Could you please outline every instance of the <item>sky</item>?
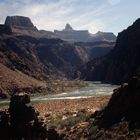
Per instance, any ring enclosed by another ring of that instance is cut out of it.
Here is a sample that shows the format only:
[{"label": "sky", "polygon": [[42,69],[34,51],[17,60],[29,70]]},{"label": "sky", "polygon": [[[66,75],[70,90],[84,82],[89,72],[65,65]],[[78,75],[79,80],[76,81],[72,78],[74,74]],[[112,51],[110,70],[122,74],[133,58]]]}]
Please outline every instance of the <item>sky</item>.
[{"label": "sky", "polygon": [[67,22],[68,23],[76,30],[88,30],[92,33],[96,33],[97,31],[112,32],[116,34],[116,35],[124,29],[131,25],[136,19],[140,17],[140,0],[0,0],[0,23],[3,24],[7,16],[12,16],[17,15],[29,17],[37,28],[40,29],[48,30],[52,31],[55,29],[60,30],[64,29],[64,28]]}]

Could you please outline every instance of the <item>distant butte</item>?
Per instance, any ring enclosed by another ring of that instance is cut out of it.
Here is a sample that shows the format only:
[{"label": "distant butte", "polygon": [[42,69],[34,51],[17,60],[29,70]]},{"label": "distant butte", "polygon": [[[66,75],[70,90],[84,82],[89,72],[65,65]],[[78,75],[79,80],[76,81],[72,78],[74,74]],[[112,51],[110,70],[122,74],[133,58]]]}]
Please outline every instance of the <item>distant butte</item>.
[{"label": "distant butte", "polygon": [[5,21],[5,25],[10,26],[16,26],[23,27],[34,28],[34,26],[30,19],[31,18],[20,16],[7,16],[6,20]]},{"label": "distant butte", "polygon": [[40,37],[41,35],[41,34],[38,30],[34,25],[30,19],[29,17],[19,16],[7,16],[6,20],[5,21],[5,25],[10,27],[13,33],[17,35],[26,35],[36,37]]},{"label": "distant butte", "polygon": [[64,30],[62,31],[73,31],[73,29],[70,24],[67,23]]}]

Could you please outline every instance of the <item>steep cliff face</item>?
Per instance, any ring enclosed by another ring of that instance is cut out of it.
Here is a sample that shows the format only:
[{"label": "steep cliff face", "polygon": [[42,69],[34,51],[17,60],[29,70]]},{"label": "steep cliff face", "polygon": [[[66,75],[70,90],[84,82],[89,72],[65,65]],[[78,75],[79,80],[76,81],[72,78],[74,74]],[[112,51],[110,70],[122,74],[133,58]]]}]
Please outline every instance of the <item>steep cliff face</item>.
[{"label": "steep cliff face", "polygon": [[17,37],[28,42],[29,43],[33,44],[37,52],[37,55],[42,63],[45,65],[46,65],[51,68],[53,67],[56,71],[57,70],[65,75],[66,75],[66,77],[72,78],[71,76],[73,75],[75,70],[77,70],[78,67],[86,63],[90,60],[97,57],[102,56],[108,53],[114,47],[114,43],[105,42],[89,43],[69,43],[59,39],[48,39],[44,38],[36,39],[32,37],[22,36]]},{"label": "steep cliff face", "polygon": [[138,73],[138,75],[132,78],[128,83],[129,84],[124,84],[119,88],[115,90],[108,104],[102,111],[98,111],[93,115],[94,121],[89,128],[89,131],[92,126],[94,129],[95,125],[98,129],[91,133],[90,139],[94,139],[98,140],[102,139],[117,140],[121,138],[122,139],[139,139],[140,137],[139,132],[140,134],[140,114],[139,110],[140,102],[139,103],[140,98],[139,94],[140,90],[140,76]]},{"label": "steep cliff face", "polygon": [[116,36],[111,32],[103,32],[99,31],[95,34],[93,34],[92,42],[99,41],[109,41],[114,42],[116,40]]},{"label": "steep cliff face", "polygon": [[[86,63],[90,60],[104,55],[108,52],[114,47],[114,43],[103,41],[104,42],[88,43],[82,43],[84,42],[76,43],[71,43],[64,41],[60,39],[52,38],[47,39],[42,37],[38,38],[40,36],[35,36],[31,33],[38,33],[38,30],[34,26],[30,19],[25,17],[16,16],[12,17],[7,17],[5,24],[7,25],[1,25],[0,28],[1,33],[0,36],[0,66],[1,64],[0,73],[1,82],[0,85],[0,94],[7,93],[11,92],[14,88],[20,88],[37,87],[37,85],[45,85],[39,80],[58,79],[70,78],[70,79],[74,78],[75,70],[77,73],[77,68]],[[73,31],[72,27],[68,24],[64,30]]]},{"label": "steep cliff face", "polygon": [[61,31],[57,30],[54,30],[54,32],[42,30],[40,31],[36,28],[30,19],[30,18],[22,16],[7,16],[6,20],[5,21],[5,25],[10,27],[13,33],[17,35],[26,35],[35,37],[40,38],[40,37],[53,38],[58,38],[66,41],[73,42],[88,42],[105,41],[114,42],[116,41],[116,37],[113,33],[103,32],[97,32],[96,34],[92,34],[87,31],[89,30],[74,30],[71,26],[70,24],[66,24],[65,28]]},{"label": "steep cliff face", "polygon": [[35,37],[40,37],[41,35],[41,34],[36,27],[35,27],[30,19],[31,18],[20,16],[7,16],[6,20],[5,21],[5,25],[9,26],[14,34],[19,35],[27,35]]},{"label": "steep cliff face", "polygon": [[40,62],[33,45],[12,35],[2,35],[4,36],[0,36],[0,97],[5,97],[5,95],[7,95],[11,93],[15,90],[22,89],[28,90],[28,92],[37,92],[36,88],[44,87],[45,89],[46,85],[44,82],[40,81],[43,77],[47,79],[49,74],[49,70],[47,66],[44,66],[44,64]]},{"label": "steep cliff face", "polygon": [[8,67],[12,69],[16,69],[20,70],[25,73],[34,77],[43,77],[40,75],[44,75],[44,72],[48,73],[47,72],[47,66],[44,66],[40,61],[38,57],[35,49],[33,45],[33,44],[27,42],[27,41],[17,38],[19,37],[11,36],[1,36],[0,39],[0,62]]},{"label": "steep cliff face", "polygon": [[100,80],[110,82],[116,82],[114,83],[122,82],[126,82],[137,70],[140,65],[140,23],[140,19],[139,19],[135,21],[133,25],[129,27],[125,30],[120,33],[119,34],[117,38],[116,44],[114,48],[106,57],[98,59],[91,61],[83,68],[82,73],[83,73],[82,76],[88,80]]},{"label": "steep cliff face", "polygon": [[6,18],[5,25],[10,26],[18,26],[23,27],[34,28],[34,26],[30,19],[28,17],[18,16],[10,16],[12,17],[9,16]]},{"label": "steep cliff face", "polygon": [[[38,80],[58,79],[65,78],[73,78],[75,72],[79,66],[84,64],[90,59],[93,57],[98,57],[95,55],[96,56],[90,54],[87,50],[91,49],[91,53],[92,52],[92,48],[95,52],[94,47],[98,47],[105,46],[105,42],[100,44],[90,44],[92,45],[87,44],[87,46],[83,47],[82,44],[71,44],[67,42],[63,41],[59,39],[50,39],[42,38],[38,39],[30,36],[22,36],[8,35],[4,33],[0,38],[0,66],[1,64],[0,71],[0,93],[2,96],[10,92],[16,88],[40,87],[42,86],[45,87],[43,83]],[[108,44],[107,48],[114,47],[110,44]]]},{"label": "steep cliff face", "polygon": [[[138,77],[133,77],[128,83],[123,85],[119,88],[115,90],[113,95],[109,102],[107,107],[105,108],[103,116],[101,125],[104,126],[111,126],[111,125],[119,122],[123,119],[127,121],[133,121],[140,122],[140,112],[136,109],[139,105],[140,106],[139,98],[140,86],[140,76],[136,76]],[[111,120],[108,118],[112,118]],[[133,125],[135,125],[134,122]]]}]

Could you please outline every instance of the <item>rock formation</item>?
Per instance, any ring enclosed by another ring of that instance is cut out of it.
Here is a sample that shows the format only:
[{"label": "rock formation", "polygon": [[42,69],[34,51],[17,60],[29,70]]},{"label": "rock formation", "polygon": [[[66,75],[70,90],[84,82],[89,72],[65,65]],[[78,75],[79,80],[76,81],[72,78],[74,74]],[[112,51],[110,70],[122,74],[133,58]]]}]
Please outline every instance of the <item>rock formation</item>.
[{"label": "rock formation", "polygon": [[101,41],[107,41],[114,42],[116,40],[116,36],[111,32],[103,32],[99,31],[95,34],[93,34],[92,42]]},{"label": "rock formation", "polygon": [[54,32],[58,39],[59,38],[63,40],[65,40],[71,42],[88,42],[88,41],[90,38],[90,32],[89,34],[88,30],[74,30],[71,26],[70,24],[66,24],[65,29],[61,30],[63,31],[54,30]]},{"label": "rock formation", "polygon": [[[115,123],[120,122],[123,118],[123,120],[130,121],[131,124],[129,125],[135,125],[134,121],[135,122],[140,122],[140,113],[138,109],[137,111],[137,107],[140,106],[139,98],[140,86],[140,77],[138,76],[139,77],[134,77],[130,80],[128,84],[124,84],[119,88],[115,90],[114,91],[114,95],[113,93],[112,97],[109,102],[107,107],[105,108],[104,113],[102,120],[101,126],[109,126]],[[108,119],[111,118],[113,119]]]},{"label": "rock formation", "polygon": [[124,84],[119,88],[114,90],[114,92],[107,106],[101,111],[96,112],[92,117],[93,119],[94,117],[94,121],[91,125],[89,129],[92,128],[96,127],[99,129],[97,129],[92,133],[90,135],[89,139],[93,139],[97,140],[104,139],[112,140],[125,139],[139,139],[140,137],[139,132],[140,134],[140,114],[139,110],[140,102],[139,103],[140,97],[139,98],[140,88],[140,75],[138,74],[137,76],[132,78],[129,82],[128,84]]},{"label": "rock formation", "polygon": [[0,140],[10,140],[10,118],[9,113],[6,109],[5,111],[0,111]]},{"label": "rock formation", "polygon": [[17,26],[18,28],[18,26],[21,27],[34,28],[34,26],[30,19],[28,17],[18,16],[8,16],[5,21],[5,25],[15,27]]},{"label": "rock formation", "polygon": [[73,31],[73,29],[70,24],[66,24],[65,29],[62,31]]},{"label": "rock formation", "polygon": [[83,125],[75,125],[73,126],[64,133],[64,140],[78,139],[93,140],[136,140],[140,139],[140,110],[139,112],[140,101],[139,103],[140,98],[139,93],[140,95],[140,73],[138,73],[137,76],[131,78],[131,80],[127,83],[122,84],[119,88],[115,89],[111,98],[109,102],[106,107],[106,105],[102,106],[101,110],[98,110],[84,121],[80,124],[86,124],[85,126]]},{"label": "rock formation", "polygon": [[30,19],[31,18],[20,16],[7,16],[6,20],[5,21],[5,25],[9,26],[14,34],[19,35],[27,35],[36,37],[40,37],[41,35],[37,28],[34,26]]},{"label": "rock formation", "polygon": [[0,25],[0,35],[4,34],[8,34],[8,35],[12,34],[12,32],[9,26],[4,25]]},{"label": "rock formation", "polygon": [[116,38],[116,36],[112,33],[103,32],[99,32],[95,34],[92,34],[87,31],[89,30],[74,30],[71,26],[70,24],[66,24],[65,29],[61,30],[63,31],[54,30],[54,32],[42,30],[40,31],[35,27],[30,19],[31,18],[20,16],[7,16],[6,20],[5,21],[5,25],[10,27],[13,33],[17,35],[26,35],[35,37],[40,38],[40,37],[53,38],[58,38],[66,41],[73,42],[89,42],[104,41],[115,42]]},{"label": "rock formation", "polygon": [[[45,31],[44,29],[43,34],[44,37],[52,38],[50,37],[55,38],[59,38],[66,41],[73,42],[92,42],[103,41],[114,42],[116,41],[116,37],[113,33],[103,32],[97,32],[96,34],[92,34],[87,31],[89,30],[74,30],[70,24],[66,24],[65,28],[61,31],[57,30],[54,30],[54,32]],[[42,34],[42,31],[41,32]]]},{"label": "rock formation", "polygon": [[3,140],[23,140],[21,139],[28,140],[52,140],[52,139],[56,140],[60,140],[60,138],[58,134],[55,130],[54,128],[47,130],[46,124],[45,124],[43,119],[39,118],[39,113],[35,111],[34,107],[31,105],[30,98],[27,93],[14,93],[11,98],[10,103],[9,110],[4,111],[0,111],[0,139]]},{"label": "rock formation", "polygon": [[139,19],[135,21],[133,25],[129,27],[125,30],[120,33],[119,34],[117,38],[116,44],[113,50],[107,55],[106,56],[99,59],[91,60],[93,61],[88,62],[88,64],[83,67],[82,73],[83,78],[85,78],[88,80],[96,80],[110,82],[119,83],[126,82],[136,73],[140,66],[140,42],[139,38],[140,34],[140,19]]},{"label": "rock formation", "polygon": [[[69,43],[60,39],[52,38],[42,38],[44,37],[38,38],[31,33],[37,33],[39,32],[33,24],[29,18],[20,16],[12,16],[6,18],[5,25],[0,26],[1,33],[0,38],[0,79],[1,77],[0,84],[0,97],[7,97],[7,95],[15,90],[29,92],[34,93],[32,92],[37,92],[46,87],[44,83],[39,80],[58,79],[68,78],[70,79],[75,78],[74,76],[75,70],[77,74],[77,68],[86,63],[90,60],[98,57],[103,56],[109,52],[114,47],[114,43],[105,41],[92,43],[92,42]],[[68,23],[63,31],[63,32],[68,33],[66,32],[71,32],[72,34],[77,32],[77,34],[85,32],[88,33],[88,31],[75,31]],[[40,34],[44,34],[43,30]]]}]

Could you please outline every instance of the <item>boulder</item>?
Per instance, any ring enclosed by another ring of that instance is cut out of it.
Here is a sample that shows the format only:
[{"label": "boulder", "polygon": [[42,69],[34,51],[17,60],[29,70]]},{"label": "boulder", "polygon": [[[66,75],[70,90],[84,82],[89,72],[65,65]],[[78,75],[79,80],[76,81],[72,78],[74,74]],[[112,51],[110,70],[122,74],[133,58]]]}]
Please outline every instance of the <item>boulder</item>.
[{"label": "boulder", "polygon": [[16,94],[11,97],[10,106],[9,110],[10,114],[11,131],[11,135],[12,139],[25,139],[29,140],[33,139],[38,140],[45,140],[47,136],[47,132],[45,126],[44,124],[43,126],[43,122],[39,121],[37,117],[37,113],[36,113],[34,108],[33,107],[30,102],[30,98],[27,93],[18,93],[20,94]]}]

